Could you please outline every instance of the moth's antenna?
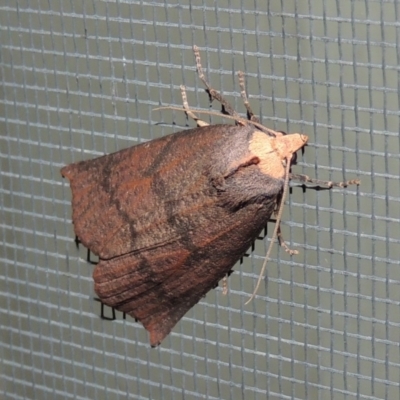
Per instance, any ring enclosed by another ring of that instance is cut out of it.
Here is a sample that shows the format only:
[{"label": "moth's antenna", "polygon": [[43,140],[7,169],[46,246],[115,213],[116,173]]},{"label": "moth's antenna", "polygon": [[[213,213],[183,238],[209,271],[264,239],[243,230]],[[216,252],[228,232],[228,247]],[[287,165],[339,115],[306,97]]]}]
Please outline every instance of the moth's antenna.
[{"label": "moth's antenna", "polygon": [[187,110],[183,108],[179,107],[171,106],[164,106],[158,107],[151,111],[171,110],[180,111],[184,112],[191,111],[201,114],[213,115],[221,117],[226,119],[230,119],[240,123],[244,126],[248,124],[254,125],[256,127],[267,132],[276,137],[281,136],[282,134],[271,129],[263,125],[258,122],[238,117],[234,117],[229,115],[221,115],[221,113],[210,111],[200,110],[202,109],[191,108]]},{"label": "moth's antenna", "polygon": [[283,211],[283,207],[286,196],[288,191],[290,174],[290,170],[291,162],[290,164],[291,156],[286,159],[286,164],[285,177],[284,188],[280,203],[280,205],[276,220],[274,231],[272,236],[268,250],[266,254],[258,280],[255,288],[252,295],[249,299],[245,304],[249,304],[254,298],[259,287],[265,271],[267,264],[268,259],[272,250],[273,245],[277,236],[280,224]]}]

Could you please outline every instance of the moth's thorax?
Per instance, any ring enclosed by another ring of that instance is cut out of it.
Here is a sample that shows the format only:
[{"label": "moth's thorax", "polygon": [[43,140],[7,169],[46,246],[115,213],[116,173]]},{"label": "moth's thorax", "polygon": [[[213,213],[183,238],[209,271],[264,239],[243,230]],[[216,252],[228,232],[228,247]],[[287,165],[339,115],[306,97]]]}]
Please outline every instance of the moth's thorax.
[{"label": "moth's thorax", "polygon": [[307,143],[308,136],[297,133],[273,137],[267,135],[260,131],[255,131],[249,144],[249,150],[260,159],[258,166],[262,173],[278,179],[284,178],[285,174],[285,160],[290,160],[293,154]]}]

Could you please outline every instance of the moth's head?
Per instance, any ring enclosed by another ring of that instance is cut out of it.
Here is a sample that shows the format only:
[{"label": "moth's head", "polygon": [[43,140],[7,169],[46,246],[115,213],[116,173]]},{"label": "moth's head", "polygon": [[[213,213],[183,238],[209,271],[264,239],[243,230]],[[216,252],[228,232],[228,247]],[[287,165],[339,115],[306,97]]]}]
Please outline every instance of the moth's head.
[{"label": "moth's head", "polygon": [[296,152],[301,149],[306,145],[308,140],[308,136],[299,133],[287,134],[283,132],[278,132],[282,134],[276,137],[276,149],[279,154],[281,159],[283,160],[283,164],[286,165],[287,160],[290,160],[290,164],[295,164],[297,159]]},{"label": "moth's head", "polygon": [[285,167],[289,161],[292,165],[295,160],[293,158],[298,150],[304,147],[308,140],[308,136],[299,133],[289,134],[282,133],[272,137],[260,131],[254,131],[249,150],[261,160],[258,165],[262,173],[278,179],[284,178],[285,174]]},{"label": "moth's head", "polygon": [[[294,152],[291,159],[291,165],[295,165],[297,162],[297,152]],[[287,135],[287,133],[283,131],[276,131],[275,133],[275,137],[280,136]],[[301,149],[302,151],[302,155],[304,152],[304,147],[302,147]],[[307,143],[304,145],[307,146]]]}]

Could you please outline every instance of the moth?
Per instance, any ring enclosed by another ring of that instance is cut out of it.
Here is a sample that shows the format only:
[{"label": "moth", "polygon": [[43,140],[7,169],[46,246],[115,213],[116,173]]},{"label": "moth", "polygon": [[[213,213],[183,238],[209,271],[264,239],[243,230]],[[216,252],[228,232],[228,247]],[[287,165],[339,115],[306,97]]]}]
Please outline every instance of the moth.
[{"label": "moth", "polygon": [[273,215],[277,214],[274,234],[288,251],[280,232],[280,221],[283,203],[290,178],[317,184],[325,184],[329,187],[359,184],[357,180],[338,183],[317,181],[301,175],[293,175],[290,169],[297,151],[307,144],[308,136],[297,133],[287,135],[262,126],[250,108],[244,85],[243,73],[239,73],[239,81],[248,119],[241,118],[221,95],[208,84],[203,72],[198,48],[194,46],[198,75],[205,85],[211,99],[217,99],[222,105],[222,111],[235,120],[235,124],[209,125],[198,118],[193,109],[188,106],[185,90],[182,86],[183,110],[197,122],[198,127],[180,132],[91,160],[71,164],[61,168],[61,174],[69,180],[72,192],[72,219],[75,232],[80,241],[100,259],[93,272],[95,291],[104,304],[126,313],[140,321],[150,334],[150,345],[158,346],[185,313],[222,279],[230,273],[234,265],[245,253]]}]

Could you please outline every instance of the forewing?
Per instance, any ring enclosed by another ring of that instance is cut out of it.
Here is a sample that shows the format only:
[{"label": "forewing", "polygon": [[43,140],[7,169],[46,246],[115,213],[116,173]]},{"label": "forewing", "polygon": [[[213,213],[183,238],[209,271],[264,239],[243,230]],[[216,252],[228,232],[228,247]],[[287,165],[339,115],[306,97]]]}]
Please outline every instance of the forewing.
[{"label": "forewing", "polygon": [[151,344],[156,345],[167,335],[179,319],[228,273],[267,222],[274,208],[284,181],[264,175],[257,166],[259,160],[248,150],[253,128],[229,126],[212,126],[180,133],[93,160],[70,165],[61,171],[70,180],[73,196],[73,221],[77,237],[101,259],[94,272],[95,289],[101,300],[106,304],[128,313],[141,321],[150,333]]},{"label": "forewing", "polygon": [[[101,258],[106,259],[163,245],[180,239],[186,232],[188,219],[207,203],[206,197],[214,190],[211,183],[214,176],[222,175],[228,167],[231,158],[240,159],[248,155],[248,129],[225,125],[220,129],[216,126],[188,130],[95,159],[68,165],[61,170],[62,175],[69,179],[72,191],[73,220],[75,232],[82,243]],[[171,221],[179,222],[171,225]]]}]

